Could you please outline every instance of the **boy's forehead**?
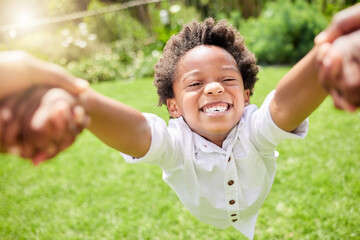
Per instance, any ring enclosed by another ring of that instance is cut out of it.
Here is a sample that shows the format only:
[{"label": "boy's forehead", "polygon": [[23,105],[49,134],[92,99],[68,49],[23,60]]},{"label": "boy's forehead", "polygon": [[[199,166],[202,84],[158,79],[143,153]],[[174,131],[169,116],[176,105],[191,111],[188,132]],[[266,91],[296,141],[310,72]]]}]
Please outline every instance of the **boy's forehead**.
[{"label": "boy's forehead", "polygon": [[213,45],[200,45],[191,49],[182,56],[179,61],[177,69],[181,72],[185,70],[186,71],[191,70],[197,67],[200,67],[208,65],[222,65],[221,67],[225,68],[232,69],[239,72],[239,70],[236,61],[232,55],[227,51],[223,48]]},{"label": "boy's forehead", "polygon": [[231,56],[232,57],[230,53],[228,52],[223,48],[219,46],[213,45],[199,45],[187,51],[184,55],[185,56],[194,52],[196,52],[196,54],[205,54],[209,52],[210,51],[218,52],[218,53],[222,52],[223,54],[227,54]]}]

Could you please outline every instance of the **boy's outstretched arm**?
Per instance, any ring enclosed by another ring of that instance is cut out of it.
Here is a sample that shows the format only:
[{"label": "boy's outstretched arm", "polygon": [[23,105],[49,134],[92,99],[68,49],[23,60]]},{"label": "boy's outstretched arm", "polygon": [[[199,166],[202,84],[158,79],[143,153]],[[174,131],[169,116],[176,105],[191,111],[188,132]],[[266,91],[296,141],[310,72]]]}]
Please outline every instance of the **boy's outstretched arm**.
[{"label": "boy's outstretched arm", "polygon": [[150,147],[151,139],[151,130],[145,117],[138,111],[128,106],[98,93],[90,89],[80,95],[80,102],[91,119],[88,129],[106,144],[126,154],[136,157],[141,157],[145,155]]},{"label": "boy's outstretched arm", "polygon": [[320,105],[327,95],[326,91],[323,89],[318,80],[318,72],[316,59],[318,50],[315,46],[311,51],[290,70],[277,85],[275,95],[270,105],[270,110],[273,120],[277,126],[286,131],[293,131]]}]

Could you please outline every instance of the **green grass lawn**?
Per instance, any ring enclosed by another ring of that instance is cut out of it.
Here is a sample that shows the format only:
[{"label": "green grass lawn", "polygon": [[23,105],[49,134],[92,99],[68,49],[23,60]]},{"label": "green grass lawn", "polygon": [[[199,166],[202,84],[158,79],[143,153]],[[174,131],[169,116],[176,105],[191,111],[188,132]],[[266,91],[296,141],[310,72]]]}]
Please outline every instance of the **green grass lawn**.
[{"label": "green grass lawn", "polygon": [[[186,210],[173,192],[161,179],[162,172],[158,167],[144,164],[136,165],[126,164],[118,153],[103,144],[90,133],[86,131],[78,137],[75,144],[53,160],[45,163],[38,167],[33,167],[30,162],[6,155],[1,155],[0,182],[0,239],[126,239],[246,239],[233,228],[220,230],[199,221]],[[305,141],[287,141],[279,146],[278,170],[275,182],[270,194],[260,212],[256,228],[255,239],[360,239],[360,112],[353,114],[344,113],[333,108],[329,97],[310,118],[310,131]],[[132,82],[115,82],[92,85],[100,92],[143,111],[156,113],[167,120],[168,116],[165,109],[156,107],[157,97],[151,79]],[[267,67],[262,69],[252,102],[259,105],[276,83],[290,68],[284,67]]]}]

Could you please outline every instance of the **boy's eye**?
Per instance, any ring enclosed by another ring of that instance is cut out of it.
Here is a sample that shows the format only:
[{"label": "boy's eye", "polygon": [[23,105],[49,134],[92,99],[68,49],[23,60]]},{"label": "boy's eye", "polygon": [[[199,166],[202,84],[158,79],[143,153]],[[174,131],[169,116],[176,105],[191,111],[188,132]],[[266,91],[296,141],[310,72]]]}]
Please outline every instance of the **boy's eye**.
[{"label": "boy's eye", "polygon": [[234,81],[235,79],[230,78],[229,79],[225,79],[222,81]]},{"label": "boy's eye", "polygon": [[189,84],[188,87],[192,87],[199,86],[201,84],[197,82],[195,83]]}]

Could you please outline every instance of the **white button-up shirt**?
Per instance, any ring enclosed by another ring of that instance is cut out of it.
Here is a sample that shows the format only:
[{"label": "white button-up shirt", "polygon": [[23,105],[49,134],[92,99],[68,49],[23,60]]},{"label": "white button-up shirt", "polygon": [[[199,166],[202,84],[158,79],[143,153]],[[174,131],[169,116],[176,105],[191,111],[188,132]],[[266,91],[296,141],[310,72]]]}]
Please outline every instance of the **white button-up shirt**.
[{"label": "white button-up shirt", "polygon": [[150,149],[143,158],[135,158],[122,154],[126,161],[132,163],[146,162],[157,165],[163,169],[163,179],[176,193],[186,208],[200,220],[220,228],[233,226],[250,239],[254,237],[255,223],[259,210],[270,190],[274,180],[276,169],[276,159],[278,155],[274,148],[285,139],[305,138],[308,127],[308,121],[304,121],[293,133],[286,132],[276,126],[271,117],[269,107],[274,91],[268,95],[260,109],[254,105],[250,105],[245,108],[242,119],[232,130],[224,142],[221,148],[192,131],[182,117],[170,120],[168,127],[164,120],[152,114],[144,114],[150,124],[152,137]]}]

